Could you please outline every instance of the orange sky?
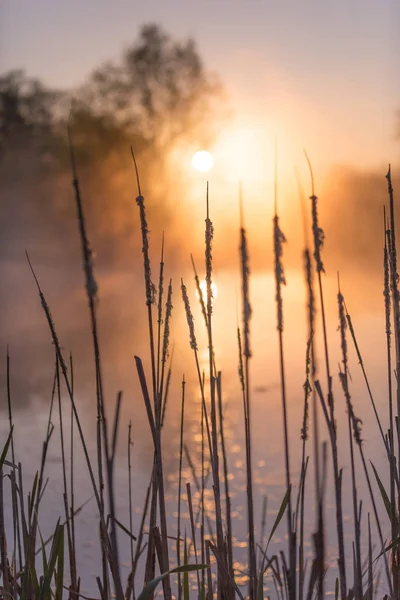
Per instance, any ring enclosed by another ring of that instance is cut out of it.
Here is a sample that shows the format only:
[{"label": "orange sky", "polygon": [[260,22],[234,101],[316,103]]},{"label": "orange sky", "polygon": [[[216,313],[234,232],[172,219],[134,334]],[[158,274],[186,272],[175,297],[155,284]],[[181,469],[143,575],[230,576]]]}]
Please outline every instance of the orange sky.
[{"label": "orange sky", "polygon": [[395,0],[379,3],[375,0],[306,0],[302,1],[242,0],[208,0],[204,2],[181,0],[134,2],[126,0],[56,3],[52,0],[37,0],[32,3],[0,3],[0,71],[23,66],[30,74],[40,76],[49,84],[65,87],[79,84],[92,69],[104,60],[115,58],[134,39],[141,23],[156,20],[177,37],[194,36],[208,67],[219,72],[230,94],[231,104],[237,115],[237,127],[257,130],[259,138],[270,140],[278,133],[287,163],[297,162],[302,146],[307,146],[316,167],[322,169],[332,164],[346,162],[366,166],[394,161],[398,154],[398,144],[395,140],[396,111],[400,106],[400,84],[397,60],[400,48],[400,4]]}]

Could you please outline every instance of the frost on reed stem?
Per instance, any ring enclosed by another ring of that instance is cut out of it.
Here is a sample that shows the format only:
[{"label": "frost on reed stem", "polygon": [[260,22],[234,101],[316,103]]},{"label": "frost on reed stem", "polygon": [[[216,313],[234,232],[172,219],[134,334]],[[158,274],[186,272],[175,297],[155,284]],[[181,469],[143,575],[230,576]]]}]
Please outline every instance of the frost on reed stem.
[{"label": "frost on reed stem", "polygon": [[281,333],[283,330],[283,305],[281,289],[281,285],[286,285],[286,281],[282,262],[283,248],[283,244],[287,241],[279,226],[279,218],[277,214],[273,218],[274,230],[274,244],[275,266],[276,291],[277,313],[277,328]]}]

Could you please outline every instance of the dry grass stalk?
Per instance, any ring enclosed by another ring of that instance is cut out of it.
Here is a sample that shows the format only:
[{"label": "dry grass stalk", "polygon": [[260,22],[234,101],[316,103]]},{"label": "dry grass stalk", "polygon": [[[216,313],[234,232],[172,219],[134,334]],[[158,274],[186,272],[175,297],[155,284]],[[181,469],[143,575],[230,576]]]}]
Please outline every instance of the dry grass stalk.
[{"label": "dry grass stalk", "polygon": [[184,304],[186,317],[188,323],[190,346],[194,353],[196,368],[204,413],[208,441],[211,465],[213,462],[213,449],[212,440],[207,408],[205,400],[204,386],[204,382],[201,374],[198,356],[198,347],[195,333],[194,320],[190,305],[186,287],[181,279],[181,287],[182,299]]},{"label": "dry grass stalk", "polygon": [[[277,309],[277,327],[279,339],[279,353],[281,396],[283,416],[286,489],[291,490],[290,456],[288,424],[285,371],[284,360],[283,331],[284,327],[283,312],[282,285],[286,285],[282,260],[283,252],[283,244],[287,241],[279,225],[279,219],[277,211],[277,199],[278,195],[277,188],[278,183],[277,170],[277,146],[275,149],[275,169],[274,202],[273,233],[275,286],[276,292],[275,297]],[[289,551],[289,569],[287,569],[287,580],[289,600],[296,600],[296,545],[296,533],[292,526],[292,501],[290,492],[289,496],[287,512],[287,524]]]},{"label": "dry grass stalk", "polygon": [[193,255],[191,254],[190,256],[195,279],[196,289],[198,296],[201,308],[202,313],[206,327],[207,328],[208,327],[207,322],[207,317],[206,304],[205,306],[203,291],[202,291],[199,278],[194,261]]},{"label": "dry grass stalk", "polygon": [[[183,376],[182,383],[181,405],[180,424],[180,436],[179,459],[178,482],[178,492],[177,525],[177,541],[176,545],[177,551],[177,562],[178,566],[182,565],[181,560],[180,540],[181,536],[181,504],[182,482],[182,473],[183,451],[184,420],[185,396],[185,379]],[[178,598],[181,600],[182,596],[181,574],[178,572]]]},{"label": "dry grass stalk", "polygon": [[168,287],[167,298],[165,309],[165,318],[163,336],[163,340],[161,358],[161,377],[159,383],[157,384],[158,388],[158,393],[161,404],[161,425],[163,424],[165,415],[167,396],[168,398],[168,389],[169,385],[170,369],[167,374],[167,381],[165,387],[165,392],[164,394],[165,373],[166,365],[169,354],[170,336],[170,325],[173,306],[172,303],[172,279],[170,279]]},{"label": "dry grass stalk", "polygon": [[234,576],[233,571],[233,550],[232,543],[233,535],[232,530],[231,507],[231,499],[229,485],[229,479],[228,464],[225,440],[223,411],[222,400],[222,374],[220,370],[217,374],[217,388],[218,410],[220,433],[224,480],[225,495],[226,513],[226,526],[227,530],[226,537],[226,541],[228,560],[228,566],[231,580]]},{"label": "dry grass stalk", "polygon": [[361,552],[361,527],[358,515],[358,494],[357,489],[352,430],[354,434],[354,439],[357,444],[361,445],[361,424],[360,420],[355,418],[349,389],[348,372],[348,358],[346,333],[347,325],[344,300],[343,296],[340,290],[340,284],[339,282],[338,296],[339,329],[340,333],[343,371],[340,367],[339,376],[342,386],[346,402],[348,417],[349,439],[351,472],[352,488],[354,531],[355,542],[354,545],[354,593],[356,599],[362,599],[362,575]]},{"label": "dry grass stalk", "polygon": [[212,453],[213,485],[215,508],[217,539],[217,547],[221,556],[221,560],[225,561],[222,571],[218,563],[218,575],[219,592],[227,599],[233,597],[233,590],[227,573],[229,573],[225,540],[223,532],[221,502],[218,447],[218,432],[216,398],[216,379],[214,375],[214,355],[212,321],[212,302],[213,298],[212,285],[212,246],[214,231],[209,211],[209,186],[207,182],[206,204],[205,237],[205,263],[207,296],[206,300],[207,314],[207,326],[209,358],[209,377],[211,409],[210,414]]},{"label": "dry grass stalk", "polygon": [[[94,276],[93,255],[89,242],[84,214],[72,135],[72,112],[71,110],[68,126],[68,138],[77,212],[83,259],[83,263],[91,324],[92,337],[95,360],[96,384],[97,410],[97,453],[101,509],[104,518],[104,498],[103,494],[104,484],[102,452],[104,448],[106,464],[108,499],[111,514],[114,518],[114,502],[113,491],[110,479],[111,471],[108,443],[107,424],[104,409],[102,374],[96,310],[98,287]],[[112,518],[111,529],[111,541],[116,560],[114,568],[119,569],[118,547],[116,531],[115,520]],[[105,566],[106,559],[102,545],[103,559],[103,589],[108,591],[108,578]],[[122,594],[122,587],[119,583],[119,594]]]},{"label": "dry grass stalk", "polygon": [[[334,410],[334,402],[332,386],[332,378],[330,369],[329,352],[327,333],[323,288],[321,274],[325,272],[322,260],[321,252],[324,240],[324,233],[318,222],[318,199],[314,190],[314,178],[311,163],[305,151],[310,173],[312,193],[310,197],[312,213],[312,227],[314,242],[314,256],[318,278],[319,296],[321,311],[323,334],[326,372],[328,391],[327,397],[329,412],[329,416],[324,406],[322,406],[328,429],[331,445],[333,461],[333,470],[335,490],[336,512],[336,524],[338,540],[338,561],[341,599],[346,600],[347,592],[346,567],[343,525],[343,517],[341,483],[341,471],[339,470],[338,457],[336,426]],[[325,402],[321,392],[320,397],[321,403]]]},{"label": "dry grass stalk", "polygon": [[[151,363],[151,370],[153,390],[154,416],[152,420],[148,411],[149,423],[152,421],[154,425],[154,461],[155,467],[153,480],[149,540],[146,567],[146,580],[149,581],[154,578],[154,557],[155,547],[154,532],[156,531],[157,497],[159,506],[161,531],[162,563],[160,567],[163,573],[169,571],[169,558],[167,524],[163,472],[162,447],[161,441],[162,399],[157,384],[157,372],[160,365],[156,365],[152,307],[155,302],[156,290],[151,277],[151,266],[149,252],[149,231],[147,221],[144,198],[141,192],[138,170],[132,147],[131,152],[136,173],[138,192],[136,199],[139,210],[142,239],[142,247],[145,287],[145,294],[148,317],[149,340]],[[169,574],[163,581],[163,587],[167,600],[172,596]],[[141,384],[146,406],[149,398],[145,398],[146,390],[144,373],[142,370],[138,377],[142,377]],[[162,285],[163,265],[160,269],[160,279]]]},{"label": "dry grass stalk", "polygon": [[[162,324],[163,326],[163,304],[164,282],[164,231],[162,237],[161,253],[159,271],[158,297],[157,300],[157,348],[156,371],[156,387],[159,398],[159,403],[161,406],[160,412],[162,412],[162,394],[160,391],[160,382],[161,372],[163,364],[161,358]],[[161,414],[159,419],[162,419]]]},{"label": "dry grass stalk", "polygon": [[246,487],[248,539],[249,583],[249,596],[254,598],[257,588],[257,569],[256,560],[254,510],[252,465],[251,432],[251,409],[250,386],[250,360],[251,356],[250,335],[250,323],[252,312],[249,289],[250,270],[246,231],[244,225],[242,185],[239,184],[240,237],[240,245],[239,250],[240,254],[241,272],[243,317],[243,346],[244,366],[243,363],[240,332],[238,327],[239,359],[239,375],[243,394],[246,456]]},{"label": "dry grass stalk", "polygon": [[[386,232],[390,283],[393,324],[395,347],[395,360],[396,368],[395,372],[399,374],[400,362],[400,295],[398,287],[397,255],[396,238],[396,229],[394,205],[394,193],[391,175],[391,167],[390,164],[386,176],[388,188],[389,204],[389,225]],[[400,435],[397,421],[400,414],[400,384],[397,376],[396,379],[396,392],[397,416],[395,417],[397,438],[398,463],[397,480],[400,481]],[[400,549],[396,546],[392,552],[392,565],[394,585],[399,592],[400,588]],[[396,538],[399,534],[399,524],[396,517],[396,513],[400,512],[400,504],[397,500],[397,507],[394,503],[392,510],[392,525],[395,532]],[[393,441],[392,460],[392,469],[395,465],[395,458],[394,443]],[[388,354],[388,369],[391,363],[391,359]],[[390,340],[390,336],[387,335],[387,344]]]},{"label": "dry grass stalk", "polygon": [[[112,574],[118,600],[123,598],[123,594],[119,571],[111,546],[104,517],[104,512],[102,513],[103,506],[95,479],[93,470],[88,451],[79,416],[72,392],[67,370],[67,366],[61,351],[61,346],[56,331],[49,307],[40,286],[37,278],[27,253],[27,259],[37,287],[42,306],[50,331],[52,340],[55,347],[56,354],[61,370],[66,388],[70,399],[82,446],[92,486],[100,514],[101,539],[104,544],[106,554],[108,558]],[[21,480],[20,486],[23,484]]]}]

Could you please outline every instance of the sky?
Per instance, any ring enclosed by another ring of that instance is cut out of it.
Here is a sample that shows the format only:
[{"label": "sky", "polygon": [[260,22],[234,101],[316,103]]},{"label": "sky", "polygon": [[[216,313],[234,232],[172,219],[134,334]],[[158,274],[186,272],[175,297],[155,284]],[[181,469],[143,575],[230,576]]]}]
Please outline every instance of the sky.
[{"label": "sky", "polygon": [[207,67],[219,73],[228,93],[238,126],[246,128],[259,138],[280,136],[288,153],[287,161],[296,161],[301,147],[306,146],[316,165],[321,168],[349,162],[362,168],[379,167],[397,158],[400,146],[396,138],[396,110],[400,108],[400,80],[398,66],[400,47],[400,2],[396,0],[208,0],[149,0],[145,2],[132,0],[70,0],[66,2],[54,0],[0,0],[0,72],[22,67],[31,75],[39,77],[49,85],[67,88],[79,85],[96,66],[109,59],[117,59],[123,49],[133,42],[142,23],[158,22],[177,38],[194,37]]}]

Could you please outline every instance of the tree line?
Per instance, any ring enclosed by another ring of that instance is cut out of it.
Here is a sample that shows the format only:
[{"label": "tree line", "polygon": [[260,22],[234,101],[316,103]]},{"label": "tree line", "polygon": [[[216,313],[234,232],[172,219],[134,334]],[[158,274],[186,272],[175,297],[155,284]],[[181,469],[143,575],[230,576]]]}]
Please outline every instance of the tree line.
[{"label": "tree line", "polygon": [[8,153],[17,152],[28,146],[35,150],[35,154],[43,164],[57,169],[64,168],[68,157],[67,146],[66,125],[72,107],[74,142],[80,163],[85,164],[106,158],[110,152],[126,151],[132,144],[137,154],[149,150],[160,159],[176,142],[206,144],[213,136],[212,116],[222,97],[222,87],[217,77],[205,68],[193,39],[181,41],[174,39],[157,24],[146,24],[140,29],[138,37],[116,62],[106,62],[93,71],[84,83],[74,90],[64,91],[50,88],[21,70],[13,70],[0,76],[0,158]]}]

